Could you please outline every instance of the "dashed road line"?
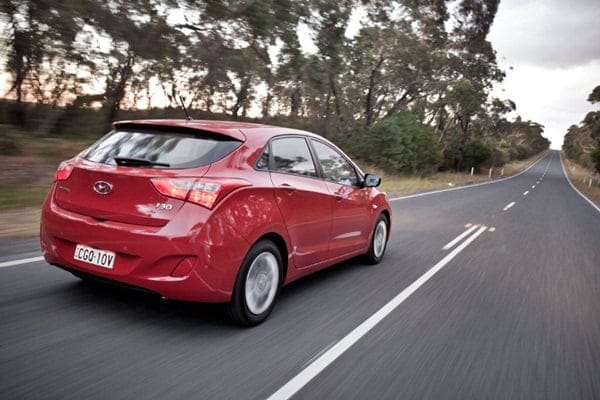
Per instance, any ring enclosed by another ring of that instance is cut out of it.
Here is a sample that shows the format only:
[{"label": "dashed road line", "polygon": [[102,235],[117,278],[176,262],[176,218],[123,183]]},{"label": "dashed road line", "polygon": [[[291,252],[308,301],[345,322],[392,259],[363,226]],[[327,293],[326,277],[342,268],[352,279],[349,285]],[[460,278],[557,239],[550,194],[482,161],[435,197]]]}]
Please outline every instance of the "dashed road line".
[{"label": "dashed road line", "polygon": [[510,203],[505,206],[503,210],[506,211],[515,205],[515,202],[514,201]]}]

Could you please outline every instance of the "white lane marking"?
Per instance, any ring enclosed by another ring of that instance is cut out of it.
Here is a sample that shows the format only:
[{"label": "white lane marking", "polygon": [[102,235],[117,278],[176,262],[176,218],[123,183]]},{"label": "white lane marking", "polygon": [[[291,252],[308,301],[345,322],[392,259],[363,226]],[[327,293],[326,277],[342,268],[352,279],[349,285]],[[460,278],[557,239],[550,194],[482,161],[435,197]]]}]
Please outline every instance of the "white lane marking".
[{"label": "white lane marking", "polygon": [[515,202],[513,202],[509,203],[509,204],[505,206],[503,210],[506,211],[515,205]]},{"label": "white lane marking", "polygon": [[442,249],[443,250],[448,250],[470,233],[478,227],[480,225],[474,225],[468,229],[451,241],[445,245]]},{"label": "white lane marking", "polygon": [[532,188],[533,190],[536,186],[537,185],[532,185],[531,189]]},{"label": "white lane marking", "polygon": [[511,179],[519,176],[523,174],[533,167],[538,163],[547,157],[548,152],[547,154],[543,156],[524,170],[514,175],[508,177],[486,182],[446,189],[436,190],[428,192],[420,193],[393,198],[389,199],[389,201],[395,201],[408,199],[418,197],[430,195],[444,192],[467,189],[475,187],[497,183]]},{"label": "white lane marking", "polygon": [[487,226],[483,226],[464,242],[441,260],[433,267],[392,299],[375,313],[339,341],[331,348],[316,359],[269,397],[267,400],[287,400],[293,396],[315,377],[331,364],[339,357],[393,311],[417,290],[437,273],[457,255],[486,230]]},{"label": "white lane marking", "polygon": [[45,259],[41,256],[37,257],[28,258],[10,261],[0,263],[0,268],[9,267],[24,264],[31,263],[39,261],[43,261]]},{"label": "white lane marking", "polygon": [[600,207],[599,207],[580,191],[574,186],[569,177],[565,169],[562,158],[562,151],[560,155],[560,160],[562,168],[563,173],[571,187],[576,192],[593,207],[599,212],[600,212]]},{"label": "white lane marking", "polygon": [[490,227],[488,231],[491,232],[495,232],[496,228],[494,227]]},{"label": "white lane marking", "polygon": [[523,194],[523,196],[526,196],[529,192],[530,191],[525,191]]}]

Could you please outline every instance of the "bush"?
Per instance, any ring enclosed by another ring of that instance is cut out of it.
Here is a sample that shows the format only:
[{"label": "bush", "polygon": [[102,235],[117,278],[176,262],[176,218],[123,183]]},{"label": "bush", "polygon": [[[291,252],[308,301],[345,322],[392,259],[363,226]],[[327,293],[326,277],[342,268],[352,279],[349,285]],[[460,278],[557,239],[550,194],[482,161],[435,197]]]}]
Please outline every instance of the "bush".
[{"label": "bush", "polygon": [[465,146],[463,158],[463,166],[469,168],[474,167],[478,171],[482,165],[492,159],[492,149],[480,140],[477,139],[470,142]]},{"label": "bush", "polygon": [[477,172],[483,164],[490,163],[490,165],[493,155],[493,148],[487,145],[478,139],[473,140],[469,142],[461,149],[461,144],[460,139],[456,138],[444,152],[444,162],[442,168],[444,170],[469,171],[473,166]]},{"label": "bush", "polygon": [[527,159],[530,155],[531,157],[532,153],[529,148],[523,145],[513,145],[509,151],[509,155],[511,160],[522,160]]},{"label": "bush", "polygon": [[498,148],[494,147],[492,150],[492,153],[490,162],[491,166],[498,167],[504,166],[508,161],[508,157],[506,153]]},{"label": "bush", "polygon": [[364,142],[356,145],[354,151],[359,157],[389,172],[399,172],[415,174],[426,174],[434,171],[437,167],[441,160],[441,151],[436,137],[432,129],[420,123],[410,111],[404,110],[375,124],[368,128],[364,134]]}]

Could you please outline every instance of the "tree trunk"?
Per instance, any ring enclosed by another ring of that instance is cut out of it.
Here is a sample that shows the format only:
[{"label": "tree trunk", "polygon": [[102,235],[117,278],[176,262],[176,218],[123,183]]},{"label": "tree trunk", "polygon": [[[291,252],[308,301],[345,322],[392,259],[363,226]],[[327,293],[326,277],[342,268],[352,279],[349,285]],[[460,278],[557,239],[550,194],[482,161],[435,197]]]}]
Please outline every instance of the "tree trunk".
[{"label": "tree trunk", "polygon": [[375,107],[373,96],[376,75],[384,60],[383,54],[380,57],[376,65],[371,71],[369,82],[369,86],[366,97],[365,106],[365,124],[367,127],[371,125],[375,119],[374,112],[374,105]]},{"label": "tree trunk", "polygon": [[273,78],[270,73],[268,73],[266,78],[267,92],[263,105],[262,116],[263,119],[268,119],[270,115],[270,109],[273,96],[272,93],[272,82]]},{"label": "tree trunk", "polygon": [[133,72],[133,66],[135,62],[135,55],[130,52],[127,56],[125,63],[117,67],[113,74],[113,79],[107,83],[106,98],[106,108],[107,110],[106,121],[108,125],[112,124],[116,117],[120,108],[120,104],[125,95],[126,88]]},{"label": "tree trunk", "polygon": [[247,99],[249,91],[250,85],[250,77],[244,77],[241,82],[240,90],[236,94],[236,102],[232,108],[232,115],[237,118],[239,110],[244,106],[244,115],[245,113],[245,109],[244,105]]}]

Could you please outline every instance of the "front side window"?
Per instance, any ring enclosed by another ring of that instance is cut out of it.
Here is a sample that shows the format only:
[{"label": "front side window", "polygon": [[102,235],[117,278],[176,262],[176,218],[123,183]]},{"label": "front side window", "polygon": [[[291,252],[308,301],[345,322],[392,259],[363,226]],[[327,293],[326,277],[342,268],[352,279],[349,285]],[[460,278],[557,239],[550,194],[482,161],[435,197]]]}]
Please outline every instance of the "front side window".
[{"label": "front side window", "polygon": [[271,151],[273,159],[273,171],[316,177],[316,170],[306,139],[293,137],[294,138],[284,138],[276,139],[271,142]]},{"label": "front side window", "polygon": [[339,184],[353,186],[358,186],[358,180],[355,168],[338,152],[329,146],[321,142],[314,140],[310,140],[315,150],[323,171],[324,177],[328,180]]}]

